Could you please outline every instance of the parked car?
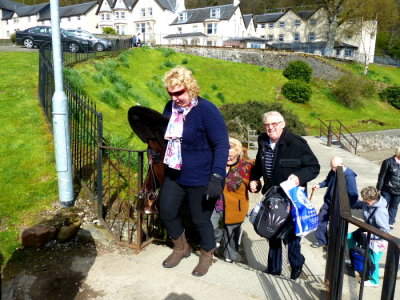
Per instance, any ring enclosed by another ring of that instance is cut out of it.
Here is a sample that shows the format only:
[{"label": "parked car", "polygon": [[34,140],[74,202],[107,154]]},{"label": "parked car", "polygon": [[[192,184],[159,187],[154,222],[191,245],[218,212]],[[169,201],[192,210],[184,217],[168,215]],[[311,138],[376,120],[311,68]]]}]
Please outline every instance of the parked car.
[{"label": "parked car", "polygon": [[[49,26],[35,26],[37,27],[32,27],[25,30],[16,32],[16,43],[23,45],[27,48],[39,47],[46,43],[51,42],[51,36],[52,28]],[[72,52],[84,51],[87,52],[91,48],[90,44],[88,40],[81,37],[76,36],[70,33],[65,30],[61,29],[61,41],[63,49],[66,49]]]},{"label": "parked car", "polygon": [[111,40],[97,37],[91,33],[87,31],[74,29],[75,30],[65,30],[67,31],[78,37],[82,38],[89,41],[89,43],[92,49],[99,52],[102,51],[107,50],[111,50],[113,46],[113,44]]}]

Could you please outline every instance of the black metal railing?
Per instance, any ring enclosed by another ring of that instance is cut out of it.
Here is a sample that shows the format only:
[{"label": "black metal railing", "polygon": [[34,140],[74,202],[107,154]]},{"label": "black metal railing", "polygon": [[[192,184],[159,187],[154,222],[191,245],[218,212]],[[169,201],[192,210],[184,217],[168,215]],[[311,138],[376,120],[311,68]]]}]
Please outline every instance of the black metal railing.
[{"label": "black metal railing", "polygon": [[[397,275],[398,271],[400,250],[400,239],[384,232],[352,216],[350,208],[345,179],[342,166],[337,168],[336,177],[329,222],[329,238],[325,276],[325,281],[327,289],[327,298],[332,300],[341,299],[343,283],[344,260],[346,251],[348,226],[349,222],[367,233],[367,245],[369,244],[371,233],[388,242],[388,248],[386,258],[382,290],[380,299],[385,300],[390,300],[394,299]],[[361,283],[358,295],[359,300],[363,298],[364,286],[364,281],[366,277],[366,263],[368,259],[368,251],[365,252],[363,273],[361,279]]]},{"label": "black metal railing", "polygon": [[[359,141],[338,119],[326,120],[327,124],[319,118],[318,119],[320,122],[320,134],[319,132],[320,137],[325,136],[327,137],[327,146],[331,146],[334,141],[334,138],[336,138],[336,142],[341,146],[350,151],[352,151],[348,149],[348,145],[353,150],[356,155]],[[347,142],[346,144],[342,142],[344,138]],[[333,126],[336,125],[336,127]]]},{"label": "black metal railing", "polygon": [[[112,147],[103,136],[103,118],[101,113],[97,111],[95,104],[86,96],[82,92],[74,90],[69,86],[68,81],[64,79],[64,89],[68,103],[71,151],[74,178],[90,193],[95,203],[98,218],[103,225],[110,230],[116,242],[129,246],[139,251],[152,240],[151,233],[157,223],[157,217],[144,215],[137,207],[138,193],[142,185],[144,168],[144,150],[135,150]],[[38,92],[39,100],[51,129],[52,129],[52,99],[54,92],[54,79],[52,59],[52,53],[50,47],[42,47],[40,51],[39,68],[39,87]],[[117,43],[113,51],[80,53],[63,53],[63,65],[69,65],[95,57],[117,55],[120,51],[132,47],[129,39]]]}]

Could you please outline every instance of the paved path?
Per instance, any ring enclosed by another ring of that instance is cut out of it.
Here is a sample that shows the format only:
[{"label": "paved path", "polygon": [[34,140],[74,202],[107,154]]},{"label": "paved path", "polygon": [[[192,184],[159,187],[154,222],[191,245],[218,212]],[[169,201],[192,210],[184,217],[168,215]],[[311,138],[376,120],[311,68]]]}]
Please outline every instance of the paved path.
[{"label": "paved path", "polygon": [[[250,224],[246,222],[242,242],[246,264],[235,263],[231,264],[218,260],[210,269],[207,275],[201,278],[192,277],[191,272],[199,260],[195,253],[172,269],[162,268],[161,263],[171,250],[165,246],[149,245],[138,255],[127,253],[110,253],[98,251],[93,256],[76,256],[64,266],[68,275],[59,280],[65,280],[65,284],[69,283],[71,274],[79,274],[80,281],[74,284],[68,296],[61,299],[132,299],[203,300],[216,299],[221,300],[274,299],[325,299],[324,279],[326,254],[320,249],[315,249],[309,246],[313,240],[313,233],[302,239],[302,251],[306,259],[303,273],[297,281],[288,279],[290,272],[287,262],[285,262],[282,277],[271,276],[261,272],[266,268],[268,248],[268,242],[256,234]],[[321,174],[311,184],[317,183],[325,178],[329,170],[329,161],[332,156],[341,156],[346,164],[358,174],[357,180],[359,189],[368,185],[375,185],[379,168],[378,164],[335,147],[329,148],[320,139],[313,137],[305,137],[321,163]],[[40,273],[28,274],[21,273],[14,280],[3,287],[3,300],[16,299],[12,294],[24,295],[19,299],[35,299],[29,297],[27,292],[38,288],[34,283],[41,282]],[[345,270],[342,299],[357,299],[359,284],[350,270]],[[373,300],[380,298],[381,288],[365,288],[364,299]],[[318,210],[322,204],[323,189],[315,193],[313,201]],[[251,194],[251,208],[260,199],[261,195]],[[394,234],[399,236],[400,228],[395,228]],[[400,292],[396,292],[395,299],[400,299]],[[386,260],[382,259],[381,268]],[[254,156],[255,152],[250,152],[250,156]]]}]

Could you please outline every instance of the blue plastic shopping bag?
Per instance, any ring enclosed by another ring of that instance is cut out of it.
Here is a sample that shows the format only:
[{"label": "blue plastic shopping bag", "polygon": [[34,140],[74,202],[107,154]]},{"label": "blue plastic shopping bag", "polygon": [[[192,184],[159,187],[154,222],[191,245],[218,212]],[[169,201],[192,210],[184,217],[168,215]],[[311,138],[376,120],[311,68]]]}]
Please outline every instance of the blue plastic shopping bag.
[{"label": "blue plastic shopping bag", "polygon": [[292,213],[293,220],[295,225],[295,231],[296,235],[301,237],[305,236],[309,233],[316,230],[318,226],[318,216],[316,210],[304,191],[304,188],[296,186],[293,181],[289,180],[281,183],[280,185],[292,202],[293,206]]}]

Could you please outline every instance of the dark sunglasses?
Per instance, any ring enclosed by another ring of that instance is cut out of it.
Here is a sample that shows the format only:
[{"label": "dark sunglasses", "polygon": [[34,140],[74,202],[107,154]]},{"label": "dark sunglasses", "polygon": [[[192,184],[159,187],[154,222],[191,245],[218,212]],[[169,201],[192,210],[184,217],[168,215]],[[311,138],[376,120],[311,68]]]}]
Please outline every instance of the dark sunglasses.
[{"label": "dark sunglasses", "polygon": [[167,91],[170,96],[171,97],[176,96],[174,97],[178,97],[182,95],[186,92],[186,88],[183,89],[175,92],[171,92]]}]

